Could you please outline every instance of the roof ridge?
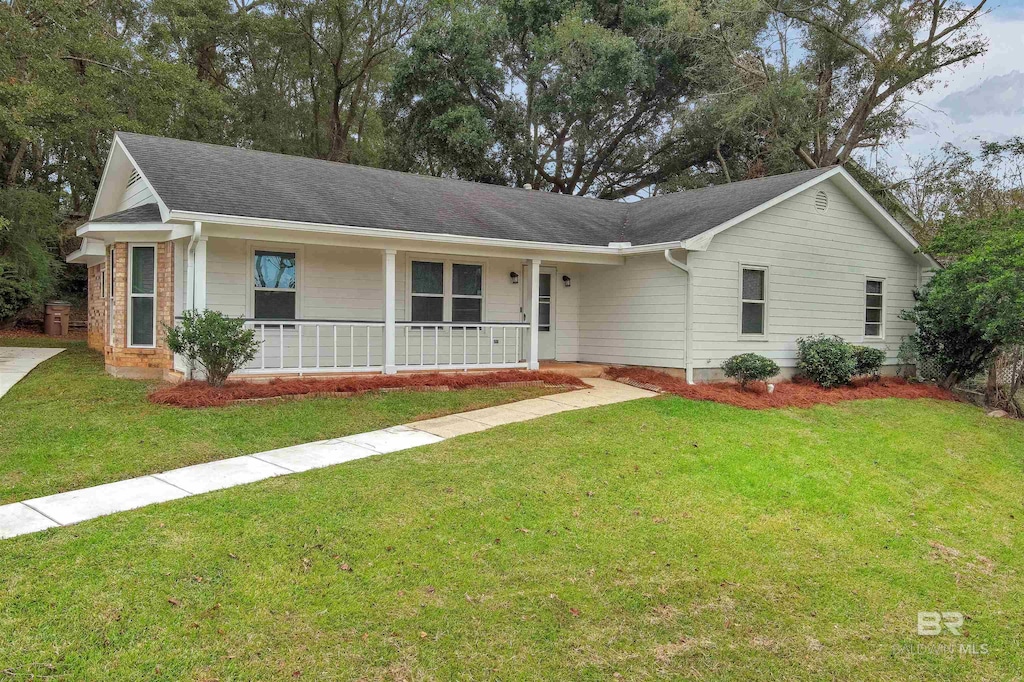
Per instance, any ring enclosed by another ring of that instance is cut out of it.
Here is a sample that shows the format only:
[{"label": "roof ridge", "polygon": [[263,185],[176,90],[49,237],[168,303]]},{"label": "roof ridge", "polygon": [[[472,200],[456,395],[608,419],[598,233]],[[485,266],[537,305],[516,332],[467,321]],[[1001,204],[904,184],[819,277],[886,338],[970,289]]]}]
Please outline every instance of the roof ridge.
[{"label": "roof ridge", "polygon": [[659,199],[689,195],[703,191],[728,188],[733,188],[737,185],[753,184],[761,181],[772,180],[804,174],[811,176],[840,167],[839,163],[826,166],[757,177],[703,186],[704,187],[687,188],[672,192],[668,192],[644,198],[635,203],[649,202]]},{"label": "roof ridge", "polygon": [[219,149],[282,157],[293,161],[339,165],[362,170],[374,171],[397,176],[420,178],[427,180],[467,184],[476,187],[493,188],[501,190],[518,190],[528,192],[537,192],[541,196],[546,195],[576,199],[583,199],[608,205],[621,204],[619,201],[584,195],[567,194],[537,190],[511,185],[506,185],[412,172],[325,159],[294,154],[221,144],[127,131],[114,131],[116,135],[126,135],[197,145]]}]

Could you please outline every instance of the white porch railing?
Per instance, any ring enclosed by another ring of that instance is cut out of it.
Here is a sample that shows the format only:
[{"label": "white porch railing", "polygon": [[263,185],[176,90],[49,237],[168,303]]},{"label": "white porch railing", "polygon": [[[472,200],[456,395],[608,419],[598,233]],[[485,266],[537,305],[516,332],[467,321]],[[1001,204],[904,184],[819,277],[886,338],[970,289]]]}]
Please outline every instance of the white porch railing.
[{"label": "white porch railing", "polygon": [[267,373],[295,373],[383,371],[384,322],[362,321],[303,320],[248,320],[244,326],[255,331],[260,348],[255,358],[240,373],[254,374]]},{"label": "white porch railing", "polygon": [[[386,323],[371,321],[307,320],[247,320],[244,326],[254,331],[260,346],[256,356],[239,374],[306,374],[332,372],[384,372]],[[452,323],[396,322],[395,327],[395,370],[503,368],[527,367],[526,354],[528,350],[529,323]]]},{"label": "white porch railing", "polygon": [[396,367],[401,370],[433,368],[438,369],[510,368],[527,367],[524,355],[529,327],[528,323],[450,323],[398,322],[396,326]]}]

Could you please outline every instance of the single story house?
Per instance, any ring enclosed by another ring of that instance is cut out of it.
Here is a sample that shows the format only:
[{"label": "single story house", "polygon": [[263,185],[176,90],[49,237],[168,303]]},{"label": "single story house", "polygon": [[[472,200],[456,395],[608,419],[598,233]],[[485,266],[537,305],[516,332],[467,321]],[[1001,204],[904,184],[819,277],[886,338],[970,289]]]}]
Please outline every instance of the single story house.
[{"label": "single story house", "polygon": [[795,363],[797,337],[825,332],[886,350],[890,368],[896,365],[898,346],[913,327],[898,316],[913,304],[913,291],[936,265],[914,238],[841,167],[830,167],[670,194],[628,203],[467,182],[138,134],[116,133],[90,218],[78,231],[84,242],[68,261],[89,265],[89,344],[105,353],[106,369],[114,375],[180,377],[188,368],[167,349],[163,332],[185,309],[213,309],[246,319],[262,346],[243,374],[264,375],[524,367],[537,368],[543,360],[649,366],[685,373],[690,382],[720,378],[722,361],[735,354],[753,351],[773,359],[790,375]]}]

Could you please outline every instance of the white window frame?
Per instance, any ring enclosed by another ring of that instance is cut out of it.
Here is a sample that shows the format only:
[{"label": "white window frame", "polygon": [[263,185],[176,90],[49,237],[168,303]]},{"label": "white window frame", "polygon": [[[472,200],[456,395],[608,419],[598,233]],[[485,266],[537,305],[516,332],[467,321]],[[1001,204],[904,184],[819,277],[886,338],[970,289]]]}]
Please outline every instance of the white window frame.
[{"label": "white window frame", "polygon": [[[246,318],[255,320],[255,293],[258,289],[268,291],[293,291],[295,295],[295,321],[302,321],[302,296],[304,277],[304,250],[302,245],[285,244],[273,242],[247,242],[247,285]],[[257,251],[270,251],[282,253],[294,253],[296,258],[296,280],[294,289],[257,288],[255,284],[255,259]]]},{"label": "white window frame", "polygon": [[[770,286],[770,266],[765,264],[747,263],[740,263],[738,273],[738,307],[737,334],[739,339],[753,341],[767,341],[769,336],[769,325],[770,313],[769,308]],[[743,303],[758,303],[763,305],[762,334],[743,333]],[[758,270],[764,272],[763,285],[763,300],[745,299],[743,295],[743,274],[745,270]]]},{"label": "white window frame", "polygon": [[[864,279],[862,290],[864,298],[863,304],[862,332],[864,340],[875,340],[880,341],[885,339],[886,333],[886,307],[888,298],[887,294],[886,277],[866,275]],[[879,335],[869,335],[866,333],[867,317],[867,312],[868,308],[866,298],[868,294],[867,289],[867,284],[872,281],[881,283],[881,288],[882,304],[880,310]]]},{"label": "white window frame", "polygon": [[[157,243],[129,243],[127,250],[127,269],[126,292],[127,296],[126,307],[126,346],[132,348],[155,348],[157,339],[157,323],[158,311],[157,307],[158,271],[158,264],[159,258],[158,247]],[[136,293],[132,291],[133,274],[134,270],[133,257],[133,251],[137,248],[153,248],[153,290],[152,294]],[[132,299],[135,298],[151,298],[153,303],[152,337],[154,341],[150,344],[136,344],[132,342],[134,325]]]},{"label": "white window frame", "polygon": [[107,299],[107,328],[106,332],[107,340],[107,345],[113,346],[114,342],[114,317],[115,303],[114,294],[115,290],[113,276],[115,267],[116,251],[116,245],[112,244],[109,249],[106,266],[108,270],[108,274],[107,279],[108,287],[104,294]]},{"label": "white window frame", "polygon": [[[471,327],[486,324],[487,276],[487,264],[485,260],[480,259],[431,255],[432,254],[408,254],[406,265],[406,309],[404,317],[408,321],[412,322],[412,274],[413,262],[442,263],[443,269],[442,294],[414,294],[419,297],[443,297],[442,322],[418,321],[424,325],[437,324],[442,323],[464,325]],[[481,294],[477,296],[453,294],[453,265],[472,265],[481,267]],[[473,322],[455,323],[452,319],[453,308],[452,303],[454,298],[472,298],[481,300],[481,322]]]},{"label": "white window frame", "polygon": [[549,307],[549,321],[546,331],[540,321],[538,317],[538,333],[553,333],[555,330],[555,315],[551,314],[555,312],[555,301],[556,283],[561,281],[558,277],[558,272],[556,268],[551,268],[541,267],[539,274],[540,278],[546,275],[550,275],[550,283],[549,294],[546,301],[542,300],[546,297],[540,295],[538,290],[538,301],[541,306],[546,303]]},{"label": "white window frame", "polygon": [[[424,324],[438,323],[450,319],[450,306],[448,299],[450,288],[449,264],[442,259],[421,257],[411,257],[408,261],[407,276],[408,288],[407,305],[407,318],[412,322],[412,305],[414,298],[440,298],[442,302],[442,319],[438,321],[424,320],[414,321]],[[442,290],[441,294],[431,293],[416,293],[412,291],[414,261],[429,264],[442,264]]]}]

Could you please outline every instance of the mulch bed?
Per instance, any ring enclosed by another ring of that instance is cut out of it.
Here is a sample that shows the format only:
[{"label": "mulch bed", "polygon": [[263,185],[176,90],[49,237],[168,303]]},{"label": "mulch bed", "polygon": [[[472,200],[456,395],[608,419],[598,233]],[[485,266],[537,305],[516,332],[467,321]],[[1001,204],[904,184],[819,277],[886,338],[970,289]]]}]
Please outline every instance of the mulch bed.
[{"label": "mulch bed", "polygon": [[883,377],[877,380],[869,378],[855,380],[850,386],[827,389],[806,381],[796,380],[776,383],[774,393],[768,393],[766,383],[754,382],[743,389],[736,383],[710,383],[690,385],[683,379],[650,369],[626,367],[613,367],[605,371],[608,376],[618,381],[643,388],[678,395],[689,399],[712,401],[749,409],[763,409],[787,407],[805,408],[820,404],[832,404],[849,400],[889,398],[958,400],[953,393],[932,384],[912,383],[897,377]]},{"label": "mulch bed", "polygon": [[421,374],[353,376],[325,378],[276,379],[266,383],[238,381],[227,382],[223,387],[213,387],[201,381],[191,381],[159,389],[149,394],[148,398],[152,403],[190,408],[224,406],[234,402],[288,397],[343,396],[373,391],[406,390],[454,390],[479,387],[547,386],[569,388],[585,388],[586,384],[579,378],[556,372],[512,370],[494,372],[447,374],[433,372]]}]

